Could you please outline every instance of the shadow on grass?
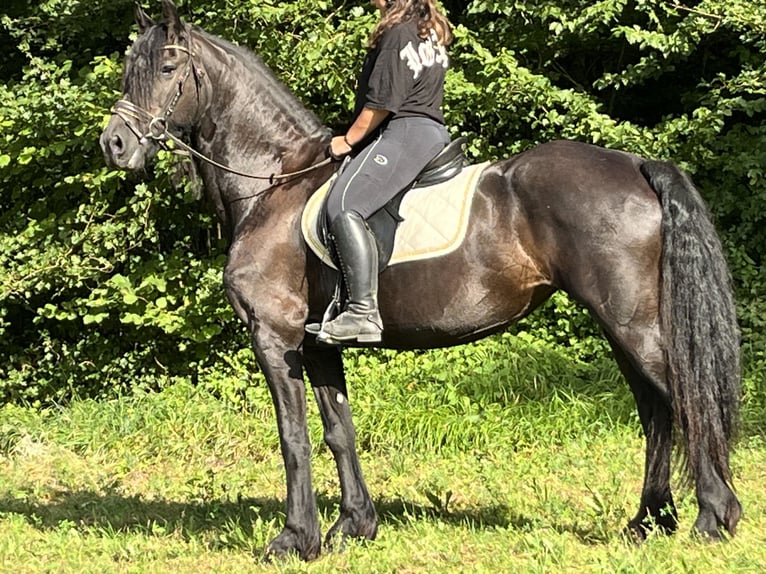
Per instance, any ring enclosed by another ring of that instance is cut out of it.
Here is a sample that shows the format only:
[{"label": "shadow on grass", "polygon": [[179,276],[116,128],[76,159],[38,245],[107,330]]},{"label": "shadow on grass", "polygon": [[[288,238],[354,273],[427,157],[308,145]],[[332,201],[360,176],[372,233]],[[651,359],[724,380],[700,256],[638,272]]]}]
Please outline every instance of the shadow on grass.
[{"label": "shadow on grass", "polygon": [[[0,498],[0,515],[15,514],[25,517],[29,524],[41,531],[55,530],[65,525],[89,533],[101,531],[109,535],[132,533],[160,536],[179,534],[186,540],[213,536],[215,549],[240,549],[250,546],[255,533],[255,525],[266,524],[280,530],[284,520],[284,501],[274,498],[242,498],[227,500],[177,502],[165,500],[146,500],[140,497],[84,490],[80,491],[60,491],[44,502],[38,502],[6,496]],[[544,527],[542,520],[514,513],[508,506],[500,505],[462,509],[453,511],[422,505],[398,498],[375,501],[380,524],[395,527],[403,527],[414,522],[439,522],[469,529],[503,529],[533,531]],[[608,537],[597,535],[597,529],[589,530],[571,525],[546,525],[561,533],[571,533],[586,544],[604,543]],[[317,501],[320,514],[335,519],[340,503],[339,498],[318,494]],[[240,532],[238,537],[216,536],[233,531]]]}]

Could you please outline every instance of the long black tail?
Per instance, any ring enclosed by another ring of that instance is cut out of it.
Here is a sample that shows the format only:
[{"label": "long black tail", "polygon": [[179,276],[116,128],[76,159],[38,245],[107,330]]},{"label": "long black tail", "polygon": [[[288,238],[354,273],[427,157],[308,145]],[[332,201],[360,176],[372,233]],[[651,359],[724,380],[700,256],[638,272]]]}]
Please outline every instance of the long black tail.
[{"label": "long black tail", "polygon": [[676,423],[683,433],[687,466],[695,479],[699,478],[701,466],[708,459],[722,479],[731,484],[729,453],[738,422],[741,393],[740,341],[730,275],[721,244],[704,201],[688,177],[672,163],[646,161],[641,167],[642,173],[658,194],[662,205],[663,254],[662,259],[661,321],[666,346],[669,386]]}]

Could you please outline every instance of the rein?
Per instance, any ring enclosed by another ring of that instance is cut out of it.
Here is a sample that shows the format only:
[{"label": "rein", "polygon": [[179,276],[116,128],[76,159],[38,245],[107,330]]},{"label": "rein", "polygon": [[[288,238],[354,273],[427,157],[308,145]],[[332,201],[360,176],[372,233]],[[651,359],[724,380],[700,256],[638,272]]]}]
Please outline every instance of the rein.
[{"label": "rein", "polygon": [[325,166],[332,162],[332,158],[327,158],[304,169],[283,174],[272,174],[268,176],[257,175],[239,171],[223,164],[219,163],[199,152],[184,142],[179,138],[166,130],[163,136],[171,140],[183,150],[196,157],[218,168],[233,174],[252,179],[268,180],[272,184],[277,180],[287,179],[308,173]]},{"label": "rein", "polygon": [[[327,165],[333,161],[332,156],[301,170],[282,174],[273,173],[267,176],[240,171],[218,162],[196,150],[191,146],[170,132],[168,128],[168,122],[177,104],[183,93],[183,88],[192,71],[197,78],[198,74],[193,59],[195,55],[188,47],[174,44],[167,44],[160,49],[165,50],[176,49],[187,53],[188,57],[183,76],[178,82],[176,91],[167,101],[161,114],[156,116],[126,99],[119,99],[110,110],[111,114],[121,118],[138,139],[140,145],[144,145],[150,140],[158,142],[163,148],[168,149],[165,144],[169,139],[182,150],[195,157],[213,166],[233,174],[252,179],[267,180],[271,185],[276,180],[284,180],[311,172]],[[133,124],[132,120],[148,122],[147,132],[143,133]],[[183,153],[172,149],[173,153]]]}]

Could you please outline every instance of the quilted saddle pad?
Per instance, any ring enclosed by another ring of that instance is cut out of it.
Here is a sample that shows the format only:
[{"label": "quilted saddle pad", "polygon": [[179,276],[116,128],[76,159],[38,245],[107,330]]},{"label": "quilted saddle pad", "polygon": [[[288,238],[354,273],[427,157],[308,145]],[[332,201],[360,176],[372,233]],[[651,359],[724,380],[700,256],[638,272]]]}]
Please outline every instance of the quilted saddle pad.
[{"label": "quilted saddle pad", "polygon": [[[472,199],[481,174],[490,162],[465,167],[458,175],[448,181],[430,186],[414,188],[406,193],[400,205],[399,214],[403,220],[397,228],[390,265],[436,257],[448,254],[458,248],[464,239],[467,230]],[[311,250],[327,265],[336,268],[319,236],[317,221],[323,203],[335,177],[329,180],[311,196],[304,209],[301,223],[304,237]]]}]

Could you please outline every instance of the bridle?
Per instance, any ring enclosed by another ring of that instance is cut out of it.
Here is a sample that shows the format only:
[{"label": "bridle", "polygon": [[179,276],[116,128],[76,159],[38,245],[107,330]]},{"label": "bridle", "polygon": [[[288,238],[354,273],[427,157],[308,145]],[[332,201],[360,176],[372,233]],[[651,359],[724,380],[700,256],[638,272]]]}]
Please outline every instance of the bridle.
[{"label": "bridle", "polygon": [[[239,171],[214,160],[196,150],[169,131],[168,126],[171,117],[179,100],[183,94],[184,86],[190,75],[194,74],[196,87],[199,94],[198,79],[201,75],[194,63],[195,53],[190,49],[191,41],[191,35],[187,46],[175,44],[167,44],[159,49],[164,50],[176,49],[185,52],[188,56],[182,76],[177,83],[176,91],[168,97],[159,115],[155,115],[126,99],[119,99],[110,110],[111,114],[119,117],[137,138],[141,146],[145,145],[150,141],[155,141],[164,149],[168,149],[166,142],[170,139],[181,151],[175,148],[171,150],[175,153],[188,154],[230,173],[244,177],[254,179],[267,180],[273,185],[275,180],[289,179],[315,170],[325,166],[332,162],[333,158],[329,157],[304,169],[284,174],[271,174],[267,176]],[[134,119],[140,122],[147,122],[147,130],[144,134],[133,124]]]},{"label": "bridle", "polygon": [[[163,143],[171,135],[167,128],[169,118],[173,113],[177,104],[183,93],[184,86],[192,71],[197,75],[193,60],[194,53],[185,46],[173,44],[162,46],[161,50],[169,50],[174,49],[181,50],[189,55],[185,65],[183,75],[177,83],[176,93],[170,95],[158,116],[152,114],[146,110],[126,99],[121,99],[116,102],[110,111],[122,119],[138,139],[140,144],[145,145],[150,139]],[[148,121],[147,133],[142,133],[130,120]]]}]

